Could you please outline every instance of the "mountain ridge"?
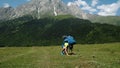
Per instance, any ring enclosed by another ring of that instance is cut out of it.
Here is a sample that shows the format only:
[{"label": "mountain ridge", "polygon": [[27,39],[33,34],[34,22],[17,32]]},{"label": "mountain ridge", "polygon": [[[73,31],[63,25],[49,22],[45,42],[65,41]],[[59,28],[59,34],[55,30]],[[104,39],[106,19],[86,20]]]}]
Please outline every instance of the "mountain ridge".
[{"label": "mountain ridge", "polygon": [[119,26],[109,25],[108,24],[92,23],[91,21],[77,18],[73,16],[69,15],[59,16],[59,15],[57,16],[48,17],[37,19],[32,19],[34,18],[30,16],[20,17],[16,19],[5,21],[7,22],[3,22],[2,27],[0,24],[0,47],[3,46],[35,46],[54,45],[52,44],[60,45],[62,41],[62,38],[60,38],[64,35],[70,35],[74,36],[77,41],[77,43],[81,43],[86,44],[86,43],[90,44],[97,43],[103,43],[116,42],[120,42],[120,28]]},{"label": "mountain ridge", "polygon": [[120,21],[120,16],[112,16],[114,17],[108,16],[102,16],[90,14],[86,13],[79,8],[78,6],[74,5],[67,6],[62,0],[32,0],[28,2],[15,8],[10,7],[6,8],[0,8],[0,20],[8,20],[13,19],[27,15],[31,15],[34,18],[40,19],[41,18],[49,16],[65,15],[72,15],[78,18],[82,19],[86,19],[91,21],[95,23],[97,22],[102,23],[104,23],[116,25],[120,25],[119,23]]},{"label": "mountain ridge", "polygon": [[43,0],[45,1],[41,0],[31,0],[31,1],[27,3],[22,5],[15,8],[13,12],[15,13],[13,14],[12,14],[11,18],[15,18],[23,16],[29,14],[33,16],[33,17],[36,16],[38,18],[40,18],[45,15],[47,16],[48,15],[55,15],[53,16],[60,15],[67,15],[68,14],[69,15],[70,14],[76,17],[83,18],[81,19],[85,18],[85,15],[83,15],[87,13],[85,13],[80,9],[76,6],[74,5],[69,6],[69,7],[64,3],[60,0]]}]

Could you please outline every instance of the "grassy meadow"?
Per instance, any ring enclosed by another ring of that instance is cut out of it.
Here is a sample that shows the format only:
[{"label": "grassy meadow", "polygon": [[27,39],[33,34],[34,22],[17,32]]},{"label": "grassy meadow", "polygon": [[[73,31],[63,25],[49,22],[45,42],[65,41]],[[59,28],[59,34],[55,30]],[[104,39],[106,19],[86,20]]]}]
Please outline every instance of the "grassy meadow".
[{"label": "grassy meadow", "polygon": [[0,68],[120,68],[120,43],[108,43],[106,44],[76,44],[74,47],[74,53],[77,55],[64,56],[60,54],[61,49],[61,45],[57,46],[50,46],[30,47],[1,47],[0,50]]}]

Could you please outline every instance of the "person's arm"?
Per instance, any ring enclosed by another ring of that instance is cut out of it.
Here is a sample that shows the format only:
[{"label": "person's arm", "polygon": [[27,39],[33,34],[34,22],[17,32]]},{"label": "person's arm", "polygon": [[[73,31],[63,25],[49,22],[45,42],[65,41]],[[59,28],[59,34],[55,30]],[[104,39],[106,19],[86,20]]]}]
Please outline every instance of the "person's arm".
[{"label": "person's arm", "polygon": [[67,48],[65,48],[65,51],[66,55],[70,56],[69,55],[67,51]]}]

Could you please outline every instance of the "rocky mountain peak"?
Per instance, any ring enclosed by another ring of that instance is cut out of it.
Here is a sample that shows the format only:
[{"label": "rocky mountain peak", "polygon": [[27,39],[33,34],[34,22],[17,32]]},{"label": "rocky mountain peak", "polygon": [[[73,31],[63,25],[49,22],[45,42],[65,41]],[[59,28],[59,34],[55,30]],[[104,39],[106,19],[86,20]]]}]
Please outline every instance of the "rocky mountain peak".
[{"label": "rocky mountain peak", "polygon": [[13,10],[14,12],[14,8],[13,8],[9,6],[10,7],[1,7],[0,10],[0,20],[4,20],[11,19],[9,18],[13,15],[11,14],[14,14]]},{"label": "rocky mountain peak", "polygon": [[[79,7],[75,6],[68,6],[64,3],[63,2],[62,0],[31,0],[31,1],[27,3],[20,6],[19,6],[12,11],[13,12],[10,17],[13,18],[22,17],[20,16],[28,15],[32,15],[34,17],[39,18],[47,16],[52,16],[50,15],[54,16],[61,15],[66,15],[67,14],[75,16],[79,18],[87,19],[87,16]],[[0,12],[1,14],[4,12]],[[9,10],[8,11],[9,13]]]}]

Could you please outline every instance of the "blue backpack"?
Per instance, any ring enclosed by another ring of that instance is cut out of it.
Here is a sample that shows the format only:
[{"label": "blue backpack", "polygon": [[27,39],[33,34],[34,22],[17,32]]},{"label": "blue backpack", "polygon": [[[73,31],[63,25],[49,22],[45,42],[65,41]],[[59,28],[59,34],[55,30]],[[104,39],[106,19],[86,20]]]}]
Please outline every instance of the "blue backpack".
[{"label": "blue backpack", "polygon": [[65,42],[67,40],[69,44],[75,44],[76,43],[75,39],[71,36],[70,35],[66,37],[68,38],[65,39]]},{"label": "blue backpack", "polygon": [[67,40],[69,44],[72,45],[76,43],[75,39],[71,36],[69,35],[68,37],[67,35],[63,42],[62,47],[63,48],[65,40],[66,42]]}]

